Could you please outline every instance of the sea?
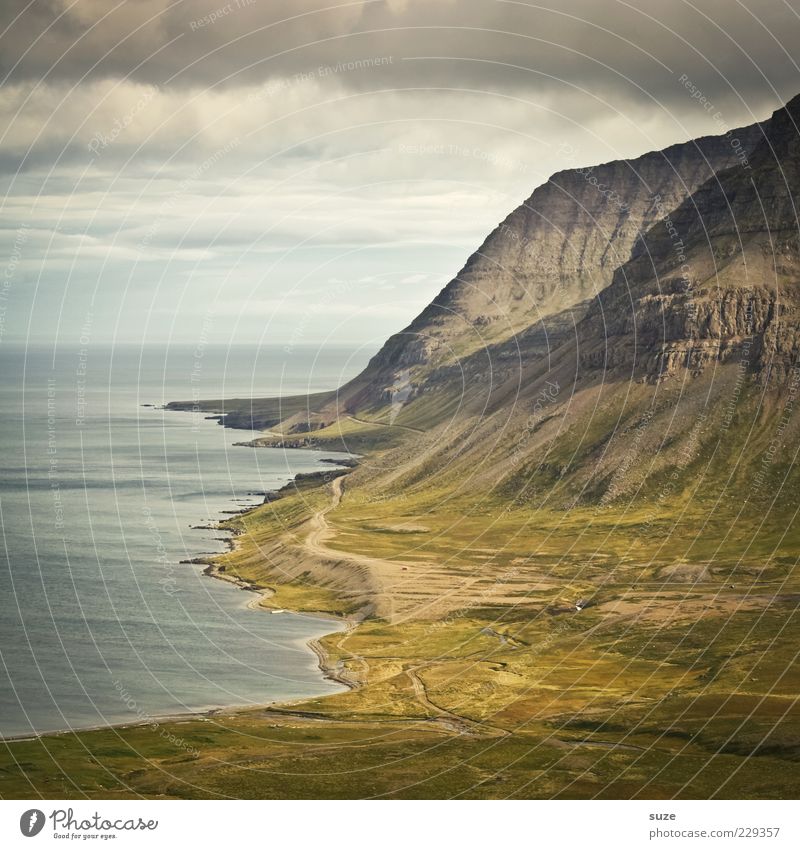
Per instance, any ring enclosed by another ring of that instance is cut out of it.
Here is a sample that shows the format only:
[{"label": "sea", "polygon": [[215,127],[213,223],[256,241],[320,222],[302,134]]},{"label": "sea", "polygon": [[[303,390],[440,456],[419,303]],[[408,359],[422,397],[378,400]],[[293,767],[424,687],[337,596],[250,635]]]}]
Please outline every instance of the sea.
[{"label": "sea", "polygon": [[166,401],[296,394],[333,389],[365,366],[368,354],[344,348],[305,346],[94,345],[77,340],[74,345],[0,347],[0,535],[0,738],[141,722],[159,727],[159,718],[229,706],[248,706],[328,694],[342,688],[324,677],[307,642],[342,628],[338,622],[320,617],[252,609],[254,594],[204,574],[202,566],[180,562],[226,549],[225,537],[212,526],[219,518],[262,502],[265,491],[277,489],[299,473],[333,468],[328,462],[348,455],[311,450],[250,448],[233,444],[253,438],[252,431],[228,429],[201,413],[163,410]]}]

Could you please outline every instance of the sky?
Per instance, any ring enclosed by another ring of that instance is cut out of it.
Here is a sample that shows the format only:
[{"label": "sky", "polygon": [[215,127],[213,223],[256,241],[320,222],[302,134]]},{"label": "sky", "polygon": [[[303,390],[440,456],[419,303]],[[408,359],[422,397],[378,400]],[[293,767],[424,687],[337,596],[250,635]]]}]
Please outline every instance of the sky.
[{"label": "sky", "polygon": [[456,273],[493,227],[555,171],[626,157],[761,120],[800,90],[796,45],[800,43],[800,0],[547,0],[365,0],[356,3],[301,0],[3,0],[0,12],[0,189],[3,194],[0,247],[0,342],[152,342],[358,345],[376,349],[387,336],[403,328]]}]

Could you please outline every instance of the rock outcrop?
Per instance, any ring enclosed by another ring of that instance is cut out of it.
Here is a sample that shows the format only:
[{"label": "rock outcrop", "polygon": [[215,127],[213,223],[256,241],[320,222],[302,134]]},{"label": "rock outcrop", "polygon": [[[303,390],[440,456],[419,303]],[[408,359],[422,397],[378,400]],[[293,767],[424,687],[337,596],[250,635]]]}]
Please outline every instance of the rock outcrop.
[{"label": "rock outcrop", "polygon": [[406,329],[390,338],[361,376],[340,392],[340,402],[360,405],[384,401],[380,392],[397,381],[399,373],[418,390],[434,370],[520,335],[530,338],[538,332],[553,349],[587,310],[588,303],[610,283],[615,270],[629,259],[643,233],[720,170],[735,164],[763,138],[762,125],[756,124],[721,137],[709,137],[677,145],[633,159],[559,172],[503,221],[468,260],[463,269]]},{"label": "rock outcrop", "polygon": [[746,166],[735,165],[705,182],[692,196],[667,213],[635,246],[632,258],[615,272],[612,283],[592,305],[579,330],[583,367],[628,371],[651,380],[660,380],[683,368],[697,374],[710,363],[745,358],[751,371],[779,377],[798,358],[800,322],[800,247],[797,204],[800,199],[800,96],[774,114]]}]

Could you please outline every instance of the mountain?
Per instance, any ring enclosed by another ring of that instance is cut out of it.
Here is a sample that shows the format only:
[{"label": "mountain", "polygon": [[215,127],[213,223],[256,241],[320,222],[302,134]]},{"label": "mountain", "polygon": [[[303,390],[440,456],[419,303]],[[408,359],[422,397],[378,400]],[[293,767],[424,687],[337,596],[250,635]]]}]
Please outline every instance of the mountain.
[{"label": "mountain", "polygon": [[553,348],[584,314],[589,304],[611,281],[615,270],[629,259],[643,233],[717,172],[735,164],[763,138],[763,128],[758,123],[721,137],[707,137],[677,145],[633,159],[562,171],[554,175],[496,228],[438,296],[406,329],[391,337],[360,376],[339,391],[338,404],[348,409],[382,405],[399,386],[408,395],[419,394],[436,369],[457,363],[475,352],[485,352],[482,368],[492,368],[489,347],[523,335],[527,347]]},{"label": "mountain", "polygon": [[[633,498],[683,498],[688,488],[714,498],[740,485],[763,501],[772,485],[780,489],[795,472],[790,445],[799,434],[793,411],[800,380],[800,252],[796,203],[800,193],[800,96],[778,111],[762,128],[746,163],[729,161],[672,208],[660,198],[654,224],[630,243],[630,257],[611,272],[579,266],[569,279],[572,298],[579,298],[602,272],[610,275],[609,285],[583,305],[569,332],[531,343],[547,319],[517,333],[511,340],[428,372],[423,392],[406,402],[396,422],[423,424],[435,398],[448,397],[443,416],[428,415],[428,437],[404,456],[400,449],[387,460],[392,488],[401,491],[423,485],[438,490],[468,485],[526,505],[563,507]],[[392,363],[392,340],[372,363]],[[553,287],[552,311],[563,307],[562,290]],[[472,367],[484,357],[495,366],[483,372]],[[582,246],[601,237],[582,234]]]},{"label": "mountain", "polygon": [[[460,272],[406,330],[390,338],[361,374],[336,392],[296,399],[210,403],[206,408],[226,413],[226,423],[279,429],[279,444],[313,443],[360,452],[380,447],[382,456],[351,475],[349,486],[382,487],[394,493],[423,488],[438,492],[474,486],[512,503],[566,506],[658,495],[666,477],[706,482],[709,493],[731,481],[711,482],[703,460],[729,458],[740,482],[760,474],[758,466],[792,399],[792,375],[798,352],[798,229],[795,207],[798,185],[798,97],[767,121],[720,137],[702,138],[631,160],[557,173],[493,231]],[[783,464],[770,460],[763,476],[780,476]],[[663,490],[677,496],[677,484]]]}]

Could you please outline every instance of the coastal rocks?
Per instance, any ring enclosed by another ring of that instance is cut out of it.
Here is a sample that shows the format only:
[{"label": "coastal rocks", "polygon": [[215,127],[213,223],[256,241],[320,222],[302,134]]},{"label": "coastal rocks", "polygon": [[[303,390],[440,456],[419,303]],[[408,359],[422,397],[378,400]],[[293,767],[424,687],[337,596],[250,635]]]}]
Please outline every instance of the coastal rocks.
[{"label": "coastal rocks", "polygon": [[261,448],[265,447],[270,448],[286,448],[293,449],[314,447],[313,439],[309,438],[283,439],[265,438],[260,437],[253,440],[242,442],[235,442],[234,446],[244,447]]}]

